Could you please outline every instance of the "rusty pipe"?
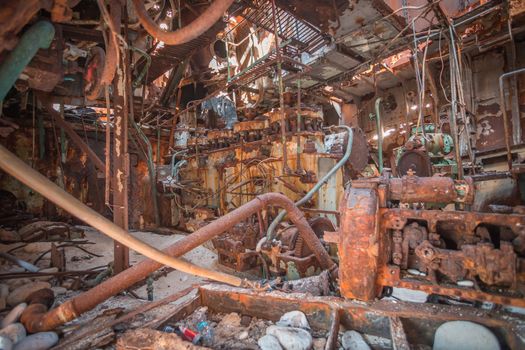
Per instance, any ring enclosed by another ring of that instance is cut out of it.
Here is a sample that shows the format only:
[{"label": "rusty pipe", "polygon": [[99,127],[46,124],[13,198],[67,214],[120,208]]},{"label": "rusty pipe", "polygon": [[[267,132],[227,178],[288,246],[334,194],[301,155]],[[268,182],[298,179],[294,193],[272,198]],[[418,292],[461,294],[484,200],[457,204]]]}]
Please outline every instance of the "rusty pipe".
[{"label": "rusty pipe", "polygon": [[[247,203],[212,222],[163,250],[165,254],[175,257],[179,257],[232,228],[235,224],[248,218],[262,209],[270,205],[280,207],[287,211],[290,219],[298,229],[301,236],[319,261],[322,268],[330,270],[333,276],[338,274],[337,266],[332,260],[311,228],[303,214],[290,199],[280,193],[269,193],[258,196]],[[31,313],[31,317],[24,318],[24,324],[30,332],[37,332],[51,330],[74,319],[83,313],[90,310],[110,297],[130,287],[163,266],[154,260],[149,259],[139,263],[76,297],[67,301],[56,308],[46,312],[40,307],[27,308],[27,313]]]},{"label": "rusty pipe", "polygon": [[190,41],[198,37],[205,32],[220,19],[223,14],[235,0],[216,0],[197,18],[189,24],[175,31],[164,31],[150,18],[144,6],[143,0],[132,0],[138,18],[141,24],[148,33],[156,39],[161,41],[168,45],[179,45]]},{"label": "rusty pipe", "polygon": [[[110,34],[108,37],[106,45],[106,52],[104,64],[102,71],[100,80],[94,88],[90,92],[85,95],[88,100],[96,100],[100,95],[103,87],[111,84],[115,75],[117,66],[119,59],[119,46],[117,36],[118,33],[114,33],[110,28]],[[121,22],[121,3],[117,0],[110,0],[110,15],[113,28],[120,28]],[[99,6],[105,6],[104,4],[99,2]],[[101,7],[101,14],[103,10]]]},{"label": "rusty pipe", "polygon": [[389,198],[393,200],[398,200],[404,203],[459,203],[472,204],[474,197],[474,188],[473,181],[468,177],[463,180],[456,180],[446,177],[427,177],[405,176],[402,178],[393,178],[389,179]]},{"label": "rusty pipe", "polygon": [[[178,259],[164,253],[132,236],[126,231],[121,228],[81,202],[62,189],[38,172],[30,167],[0,144],[0,168],[57,205],[88,224],[99,230],[113,239],[153,260],[157,261],[158,266],[166,265],[183,272],[202,277],[219,281],[236,286],[245,286],[243,279],[223,273],[206,269],[192,264],[186,261]],[[31,333],[39,330],[42,325],[32,317],[26,327]]]}]

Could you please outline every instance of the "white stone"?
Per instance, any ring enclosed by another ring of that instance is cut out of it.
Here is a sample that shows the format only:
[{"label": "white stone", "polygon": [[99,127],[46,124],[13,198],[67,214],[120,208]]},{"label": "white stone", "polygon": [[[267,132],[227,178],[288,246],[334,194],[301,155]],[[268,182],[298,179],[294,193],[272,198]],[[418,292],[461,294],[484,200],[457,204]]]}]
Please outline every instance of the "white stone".
[{"label": "white stone", "polygon": [[11,310],[5,317],[2,321],[0,325],[1,328],[4,328],[13,323],[17,322],[25,309],[28,305],[25,303],[21,303]]},{"label": "white stone", "polygon": [[238,338],[240,340],[244,340],[248,338],[249,336],[249,335],[248,331],[243,331],[239,333]]},{"label": "white stone", "polygon": [[282,350],[282,348],[278,340],[274,336],[270,335],[265,335],[258,340],[258,344],[261,349],[262,350]]},{"label": "white stone", "polygon": [[28,336],[15,345],[14,350],[46,350],[52,347],[57,344],[59,339],[58,335],[54,332],[39,332],[41,333],[36,333]]},{"label": "white stone", "polygon": [[290,311],[292,312],[285,313],[276,324],[276,325],[286,327],[293,327],[297,328],[310,329],[310,327],[306,317],[304,313],[300,311]]},{"label": "white stone", "polygon": [[15,289],[8,295],[7,300],[8,305],[13,306],[18,304],[24,302],[29,295],[38,290],[46,288],[50,288],[52,286],[47,282],[32,282],[19,287]]},{"label": "white stone", "polygon": [[13,345],[11,340],[8,338],[4,336],[0,336],[0,350],[11,350],[13,349]]},{"label": "white stone", "polygon": [[461,281],[457,281],[457,285],[459,286],[466,287],[472,287],[474,286],[474,282],[470,280],[459,280]]},{"label": "white stone", "polygon": [[272,325],[266,329],[266,334],[271,335],[278,339],[280,344],[284,350],[307,350],[311,349],[313,342],[312,337],[309,332],[301,328],[285,327]]},{"label": "white stone", "polygon": [[60,295],[67,293],[68,290],[66,288],[58,286],[54,287],[51,288],[55,296]]},{"label": "white stone", "polygon": [[342,339],[342,344],[344,349],[347,350],[370,350],[370,347],[366,342],[363,337],[360,333],[353,330],[351,330],[344,333]]},{"label": "white stone", "polygon": [[22,324],[20,323],[13,323],[5,327],[0,330],[0,336],[5,336],[9,338],[12,342],[14,344],[18,343],[21,340],[26,337],[26,330]]},{"label": "white stone", "polygon": [[496,337],[489,329],[481,325],[467,321],[451,321],[443,324],[437,329],[434,338],[433,350],[457,349],[468,350],[499,350],[500,346]]},{"label": "white stone", "polygon": [[416,290],[412,290],[404,288],[400,288],[394,287],[392,292],[392,296],[396,298],[404,301],[408,301],[418,303],[423,303],[427,302],[428,294],[422,291]]}]

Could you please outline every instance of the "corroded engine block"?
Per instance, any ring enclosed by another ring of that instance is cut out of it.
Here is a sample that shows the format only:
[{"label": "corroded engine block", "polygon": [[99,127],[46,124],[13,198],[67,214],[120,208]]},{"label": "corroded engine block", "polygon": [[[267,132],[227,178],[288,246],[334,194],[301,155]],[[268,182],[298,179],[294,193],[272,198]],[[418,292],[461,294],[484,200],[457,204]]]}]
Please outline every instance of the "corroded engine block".
[{"label": "corroded engine block", "polygon": [[[325,235],[325,240],[338,244],[340,263],[339,273],[341,294],[345,297],[363,300],[371,300],[381,295],[385,287],[400,287],[419,290],[432,294],[525,307],[525,257],[524,252],[525,218],[520,207],[515,207],[512,214],[476,212],[464,210],[422,210],[423,203],[455,203],[461,208],[473,203],[477,194],[472,180],[458,181],[441,177],[421,178],[409,176],[401,179],[387,178],[354,181],[341,202],[341,225],[338,232]],[[410,183],[409,189],[402,183]],[[417,202],[418,209],[412,209]]]}]

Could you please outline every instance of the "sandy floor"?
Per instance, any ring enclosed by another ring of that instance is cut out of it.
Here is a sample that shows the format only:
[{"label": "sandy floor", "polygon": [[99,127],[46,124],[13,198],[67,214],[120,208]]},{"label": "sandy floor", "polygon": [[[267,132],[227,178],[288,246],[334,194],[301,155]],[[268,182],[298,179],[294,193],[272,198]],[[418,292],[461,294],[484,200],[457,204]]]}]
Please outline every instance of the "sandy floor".
[{"label": "sandy floor", "polygon": [[[94,257],[74,247],[65,248],[66,254],[66,267],[67,271],[78,270],[83,270],[106,265],[113,260],[113,240],[90,227],[80,226],[85,232],[85,239],[96,244],[82,245],[86,249],[103,257]],[[154,300],[159,299],[184,289],[202,280],[199,278],[176,271],[172,271],[166,277],[162,277],[154,282]],[[217,269],[216,254],[205,247],[199,247],[183,256],[192,263],[211,269]],[[183,235],[158,235],[153,232],[130,232],[134,236],[157,248],[161,249],[184,237]],[[32,262],[43,252],[50,249],[51,243],[47,242],[32,243],[23,248],[16,250],[12,254],[21,259]],[[133,265],[144,259],[144,256],[130,250],[130,264]],[[19,268],[5,263],[0,266],[0,272],[15,271],[23,271]],[[49,267],[49,253],[39,261],[37,266],[43,268]],[[142,298],[147,298],[146,286],[144,286],[134,291]],[[0,245],[0,250],[6,252],[20,244]]]}]

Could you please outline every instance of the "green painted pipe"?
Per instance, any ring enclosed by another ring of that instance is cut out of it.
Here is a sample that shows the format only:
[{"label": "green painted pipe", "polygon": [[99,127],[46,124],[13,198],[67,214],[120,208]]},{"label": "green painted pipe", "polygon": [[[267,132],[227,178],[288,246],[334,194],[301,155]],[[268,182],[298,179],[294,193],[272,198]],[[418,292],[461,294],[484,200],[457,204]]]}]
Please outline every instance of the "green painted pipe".
[{"label": "green painted pipe", "polygon": [[23,70],[32,59],[39,49],[48,49],[55,35],[55,28],[50,22],[44,21],[39,21],[29,28],[22,36],[17,46],[8,56],[4,62],[0,65],[0,101],[4,101],[3,100],[22,72]]},{"label": "green painted pipe", "polygon": [[[305,196],[295,203],[298,208],[308,202],[321,187],[330,180],[330,179],[348,160],[350,156],[352,151],[353,139],[353,129],[345,125],[340,125],[335,128],[342,128],[346,130],[348,135],[347,147],[345,153],[341,159],[323,176]],[[270,224],[267,230],[266,240],[270,241],[273,237],[274,232],[279,224],[286,215],[286,211],[282,210]],[[261,243],[262,240],[258,242]]]},{"label": "green painted pipe", "polygon": [[376,99],[375,104],[376,117],[376,121],[378,140],[378,159],[379,173],[381,174],[383,170],[383,130],[381,121],[380,110],[380,106],[382,102],[382,98],[380,97]]}]

